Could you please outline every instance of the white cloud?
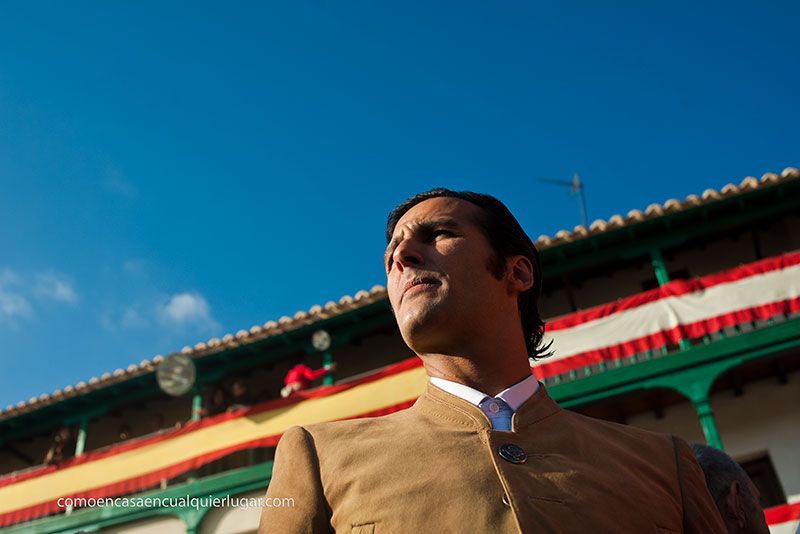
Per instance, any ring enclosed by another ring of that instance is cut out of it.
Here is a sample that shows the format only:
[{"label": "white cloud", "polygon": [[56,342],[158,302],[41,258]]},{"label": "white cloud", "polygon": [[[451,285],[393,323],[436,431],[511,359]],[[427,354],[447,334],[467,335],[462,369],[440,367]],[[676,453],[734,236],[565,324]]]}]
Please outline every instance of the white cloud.
[{"label": "white cloud", "polygon": [[73,303],[78,300],[78,296],[73,286],[66,277],[51,270],[24,276],[18,274],[10,268],[0,269],[0,323],[5,322],[15,325],[14,318],[29,318],[36,315],[36,308],[32,305],[33,300],[50,300],[65,303]]},{"label": "white cloud", "polygon": [[154,304],[150,298],[142,299],[123,306],[112,305],[99,314],[100,324],[107,330],[111,332],[138,330],[146,330],[154,334],[158,333],[165,334],[178,332],[199,334],[210,334],[220,329],[219,324],[214,318],[210,307],[206,299],[199,293],[195,291],[187,291],[164,296]]},{"label": "white cloud", "polygon": [[40,298],[53,300],[61,302],[77,302],[78,296],[70,283],[64,277],[51,272],[38,275],[34,287],[34,295]]},{"label": "white cloud", "polygon": [[162,323],[168,325],[191,325],[212,327],[217,328],[217,322],[213,319],[210,308],[205,298],[200,294],[196,292],[183,292],[181,293],[173,294],[166,303],[162,303],[158,309],[158,315]]},{"label": "white cloud", "polygon": [[[108,309],[100,314],[99,318],[102,326],[107,330],[111,332],[117,332],[121,330],[126,330],[145,329],[151,327],[151,322],[147,317],[153,313],[147,314],[142,311],[146,308],[141,305],[135,305],[120,311],[119,309]],[[152,310],[152,306],[148,308]]]},{"label": "white cloud", "polygon": [[12,270],[5,268],[0,273],[0,322],[6,322],[13,323],[14,318],[29,317],[33,314],[31,305],[21,291],[14,286],[21,286],[20,277]]},{"label": "white cloud", "polygon": [[0,322],[11,321],[17,317],[28,317],[32,315],[32,309],[29,302],[20,294],[8,291],[0,286]]},{"label": "white cloud", "polygon": [[129,308],[123,312],[120,322],[120,326],[124,329],[130,329],[143,328],[149,326],[149,322],[145,319],[139,311],[133,308]]}]

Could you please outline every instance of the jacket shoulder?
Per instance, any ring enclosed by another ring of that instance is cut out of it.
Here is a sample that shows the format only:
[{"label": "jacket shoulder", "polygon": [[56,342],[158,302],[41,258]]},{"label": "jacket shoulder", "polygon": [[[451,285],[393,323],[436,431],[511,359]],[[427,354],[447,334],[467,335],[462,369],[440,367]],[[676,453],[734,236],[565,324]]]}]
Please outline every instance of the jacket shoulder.
[{"label": "jacket shoulder", "polygon": [[673,443],[671,435],[587,416],[568,410],[562,410],[563,416],[578,429],[592,434],[592,438],[610,442],[614,441],[623,444],[627,443],[638,448],[643,446],[656,448],[673,455]]},{"label": "jacket shoulder", "polygon": [[413,416],[412,409],[407,409],[381,416],[359,418],[310,424],[302,426],[313,438],[316,443],[323,445],[328,442],[333,441],[340,443],[344,440],[362,440],[377,436],[385,439],[393,429],[412,423]]}]

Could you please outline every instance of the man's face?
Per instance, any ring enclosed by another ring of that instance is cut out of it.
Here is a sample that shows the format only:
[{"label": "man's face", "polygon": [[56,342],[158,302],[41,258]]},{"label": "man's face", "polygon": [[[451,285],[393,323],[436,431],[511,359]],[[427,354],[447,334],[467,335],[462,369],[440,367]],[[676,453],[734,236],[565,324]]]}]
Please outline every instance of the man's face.
[{"label": "man's face", "polygon": [[480,208],[464,200],[444,197],[425,200],[413,207],[398,221],[384,259],[387,272],[387,289],[392,307],[405,342],[417,353],[450,353],[465,336],[474,335],[477,330],[486,329],[491,320],[507,310],[510,301],[514,306],[515,298],[506,292],[503,282],[492,275],[489,270],[492,249],[476,221],[480,214]]}]

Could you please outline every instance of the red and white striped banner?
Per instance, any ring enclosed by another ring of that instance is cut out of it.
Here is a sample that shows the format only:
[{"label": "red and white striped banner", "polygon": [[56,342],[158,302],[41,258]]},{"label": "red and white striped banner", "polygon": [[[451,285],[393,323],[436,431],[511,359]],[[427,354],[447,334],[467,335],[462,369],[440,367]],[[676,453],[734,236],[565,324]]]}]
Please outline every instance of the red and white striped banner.
[{"label": "red and white striped banner", "polygon": [[800,530],[800,502],[784,505],[770,508],[765,511],[766,520],[771,534],[797,534]]},{"label": "red and white striped banner", "polygon": [[758,320],[765,320],[792,312],[800,312],[800,253],[794,252],[760,261],[692,280],[677,280],[655,289],[549,321],[546,328],[546,338],[554,340],[555,355],[533,365],[535,372],[540,378],[559,374],[597,363],[611,361],[712,334],[727,328]]}]

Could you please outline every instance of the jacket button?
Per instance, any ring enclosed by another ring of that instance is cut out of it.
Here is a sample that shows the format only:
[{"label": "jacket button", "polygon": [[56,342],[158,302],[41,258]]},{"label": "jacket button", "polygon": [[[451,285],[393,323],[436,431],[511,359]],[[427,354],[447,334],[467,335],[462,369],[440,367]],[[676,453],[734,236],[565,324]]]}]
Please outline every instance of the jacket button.
[{"label": "jacket button", "polygon": [[524,464],[527,460],[527,455],[522,448],[514,444],[501,444],[498,450],[500,456],[505,460],[511,463],[518,464]]}]

